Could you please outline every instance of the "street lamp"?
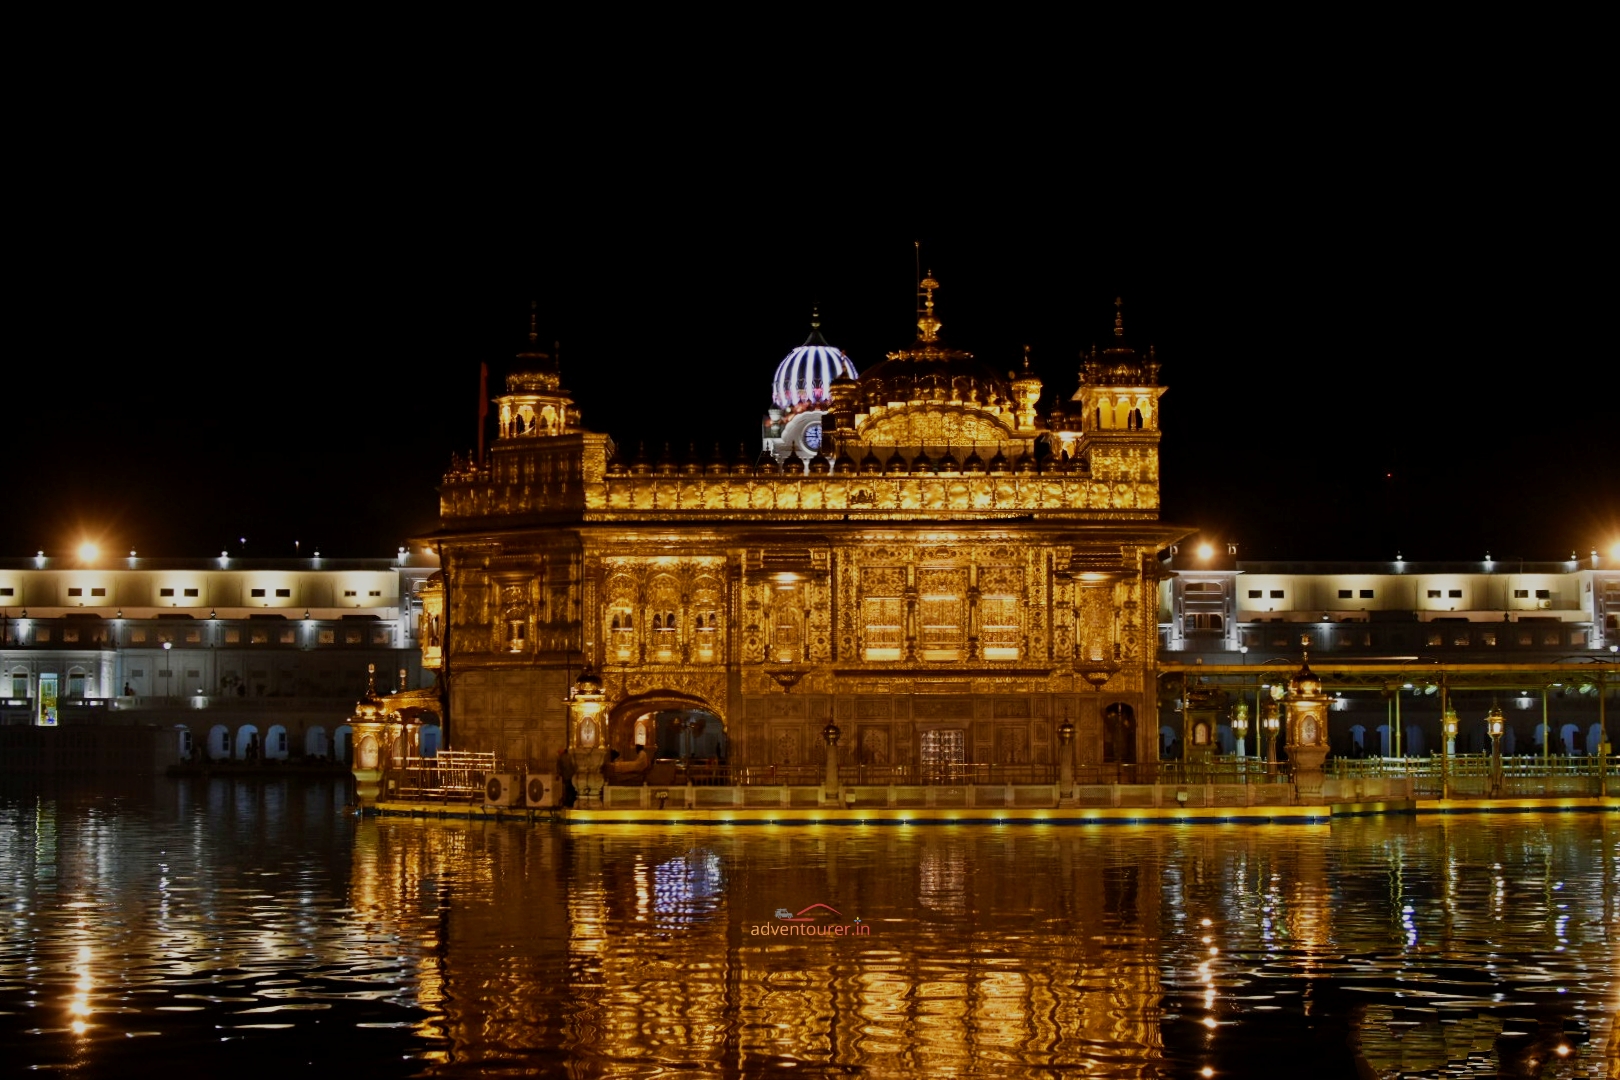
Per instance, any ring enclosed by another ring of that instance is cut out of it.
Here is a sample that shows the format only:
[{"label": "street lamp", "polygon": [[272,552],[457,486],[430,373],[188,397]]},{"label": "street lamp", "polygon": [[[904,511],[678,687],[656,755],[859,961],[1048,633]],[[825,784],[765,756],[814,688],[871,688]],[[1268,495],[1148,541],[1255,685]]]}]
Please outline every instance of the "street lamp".
[{"label": "street lamp", "polygon": [[1261,726],[1266,733],[1267,743],[1267,773],[1272,775],[1275,771],[1277,761],[1276,748],[1276,738],[1280,726],[1278,702],[1274,699],[1264,703],[1262,707]]},{"label": "street lamp", "polygon": [[830,718],[821,732],[825,745],[824,791],[827,797],[836,797],[839,786],[837,747],[842,731]]},{"label": "street lamp", "polygon": [[1491,796],[1495,797],[1500,794],[1502,775],[1502,766],[1500,742],[1505,726],[1505,719],[1499,707],[1494,704],[1487,716],[1487,729],[1492,742],[1492,759]]},{"label": "street lamp", "polygon": [[1442,798],[1449,798],[1449,783],[1450,761],[1455,752],[1455,739],[1459,725],[1459,720],[1454,707],[1448,702],[1442,722],[1442,727],[1444,738],[1444,752],[1442,760]]},{"label": "street lamp", "polygon": [[172,689],[172,675],[170,667],[170,660],[169,655],[172,648],[172,642],[165,639],[162,643],[162,648],[164,652],[165,664],[165,673],[164,677],[165,687],[165,697],[171,696],[170,692]]},{"label": "street lamp", "polygon": [[1249,727],[1249,711],[1246,703],[1240,702],[1235,707],[1232,722],[1232,730],[1236,740],[1236,752],[1239,759],[1246,758],[1245,738]]}]

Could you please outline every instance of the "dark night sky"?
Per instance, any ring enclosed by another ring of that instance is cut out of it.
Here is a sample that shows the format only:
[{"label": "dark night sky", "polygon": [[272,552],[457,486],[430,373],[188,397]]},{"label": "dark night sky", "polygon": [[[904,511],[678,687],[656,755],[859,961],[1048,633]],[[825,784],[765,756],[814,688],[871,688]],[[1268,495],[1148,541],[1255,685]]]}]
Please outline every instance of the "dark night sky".
[{"label": "dark night sky", "polygon": [[1611,304],[1571,241],[1581,202],[1480,218],[1488,192],[1447,203],[1434,185],[1393,187],[1353,200],[1312,188],[1229,185],[1217,192],[1163,182],[1124,204],[1061,187],[1004,212],[1005,195],[954,213],[752,202],[729,191],[669,191],[628,217],[591,214],[607,200],[522,218],[544,226],[498,225],[500,213],[403,225],[374,214],[350,228],[296,205],[239,219],[190,207],[177,226],[124,219],[99,266],[56,251],[18,309],[26,345],[7,377],[12,450],[0,553],[67,552],[84,533],[150,555],[233,553],[292,555],[294,539],[334,556],[382,555],[435,524],[435,485],[452,452],[473,446],[479,362],[489,361],[493,392],[524,332],[529,298],[538,300],[542,340],[561,339],[564,379],[590,426],[628,444],[755,445],[776,362],[805,336],[811,303],[820,303],[825,333],[863,370],[913,339],[914,238],[943,287],[938,297],[946,341],[1006,369],[1029,343],[1049,400],[1074,392],[1078,351],[1108,336],[1114,295],[1123,293],[1129,338],[1157,346],[1164,382],[1163,517],[1241,542],[1244,557],[1351,558],[1556,558],[1620,540],[1620,474],[1613,430],[1620,377],[1598,317]]}]

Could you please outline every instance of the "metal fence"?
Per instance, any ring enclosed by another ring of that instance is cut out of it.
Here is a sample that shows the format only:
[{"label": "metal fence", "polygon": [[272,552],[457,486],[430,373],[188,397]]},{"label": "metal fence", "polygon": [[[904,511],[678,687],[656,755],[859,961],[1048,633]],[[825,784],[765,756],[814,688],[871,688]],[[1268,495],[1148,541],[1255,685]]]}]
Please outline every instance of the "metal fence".
[{"label": "metal fence", "polygon": [[442,750],[434,757],[408,757],[399,773],[397,794],[406,797],[452,800],[482,798],[486,778],[497,770],[495,752],[481,752]]}]

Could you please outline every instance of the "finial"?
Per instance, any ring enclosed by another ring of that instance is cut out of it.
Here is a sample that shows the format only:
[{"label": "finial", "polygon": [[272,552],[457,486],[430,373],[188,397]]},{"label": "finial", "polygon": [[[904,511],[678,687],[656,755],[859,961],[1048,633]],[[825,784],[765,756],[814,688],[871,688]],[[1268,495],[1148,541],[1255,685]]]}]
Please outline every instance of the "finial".
[{"label": "finial", "polygon": [[919,285],[924,297],[923,305],[924,311],[918,322],[922,342],[932,342],[936,340],[943,324],[934,316],[934,307],[933,292],[940,287],[940,283],[933,277],[930,269],[928,275],[923,278]]},{"label": "finial", "polygon": [[819,314],[819,305],[817,304],[812,306],[812,314],[811,325],[813,330],[819,330],[821,324]]},{"label": "finial", "polygon": [[1027,374],[1030,369],[1030,354],[1031,348],[1027,343],[1023,347],[1023,369]]},{"label": "finial", "polygon": [[531,300],[530,307],[530,312],[529,341],[532,348],[537,342],[537,300]]},{"label": "finial", "polygon": [[1115,306],[1116,312],[1114,331],[1116,338],[1123,338],[1122,297],[1116,296]]}]

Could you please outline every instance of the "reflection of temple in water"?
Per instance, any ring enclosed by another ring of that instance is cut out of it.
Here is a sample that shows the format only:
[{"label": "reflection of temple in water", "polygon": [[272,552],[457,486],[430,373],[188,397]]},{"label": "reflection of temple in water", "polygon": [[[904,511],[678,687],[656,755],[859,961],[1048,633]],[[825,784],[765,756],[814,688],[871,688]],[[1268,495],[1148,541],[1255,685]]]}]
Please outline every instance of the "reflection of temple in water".
[{"label": "reflection of temple in water", "polygon": [[[498,753],[511,768],[548,767],[565,742],[562,700],[583,659],[602,675],[610,745],[629,757],[636,742],[720,766],[745,783],[757,768],[779,783],[798,768],[820,778],[823,725],[834,719],[847,735],[838,752],[896,782],[946,776],[968,762],[1028,770],[1027,782],[1045,782],[1057,762],[1057,725],[1073,720],[1077,764],[1104,768],[1157,759],[1152,670],[1157,646],[1154,594],[1161,550],[1186,531],[1158,522],[1159,360],[1129,344],[1118,316],[1107,348],[1082,357],[1075,383],[1047,400],[1025,357],[984,361],[944,343],[932,278],[923,280],[916,341],[863,370],[816,334],[779,365],[764,454],[651,453],[587,429],[534,333],[496,402],[500,432],[485,460],[455,464],[441,488],[442,579],[424,596],[426,620],[444,616],[448,634],[423,662],[447,675],[452,746]],[[705,717],[713,726],[703,746],[663,723],[674,714]]]},{"label": "reflection of temple in water", "polygon": [[[357,915],[418,927],[423,975],[419,1004],[439,1015],[426,1026],[448,1039],[447,1061],[597,1062],[632,1070],[637,1063],[691,1061],[701,1068],[765,1069],[782,1062],[862,1064],[883,1075],[946,1074],[999,1061],[1074,1067],[1106,1057],[1115,1075],[1156,1075],[1160,1053],[1153,1017],[1163,992],[1155,934],[1160,918],[1158,888],[1124,844],[1100,859],[1095,844],[1037,836],[841,834],[789,829],[746,838],[617,830],[611,833],[457,825],[378,825],[356,862]],[[845,923],[860,918],[873,932],[861,938],[772,939],[750,934],[750,927],[814,904],[827,904]],[[969,872],[991,864],[1039,868],[1029,874]]]}]

